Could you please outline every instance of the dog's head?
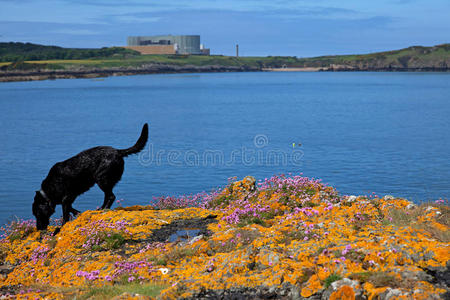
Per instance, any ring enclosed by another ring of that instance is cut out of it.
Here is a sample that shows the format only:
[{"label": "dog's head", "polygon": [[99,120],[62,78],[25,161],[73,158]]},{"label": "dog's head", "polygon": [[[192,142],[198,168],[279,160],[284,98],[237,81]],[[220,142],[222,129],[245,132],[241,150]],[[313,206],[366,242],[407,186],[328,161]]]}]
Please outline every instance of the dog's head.
[{"label": "dog's head", "polygon": [[55,210],[50,201],[43,196],[40,191],[36,191],[32,208],[33,215],[36,217],[36,226],[38,230],[46,230],[48,226],[50,221],[50,217],[55,211]]}]

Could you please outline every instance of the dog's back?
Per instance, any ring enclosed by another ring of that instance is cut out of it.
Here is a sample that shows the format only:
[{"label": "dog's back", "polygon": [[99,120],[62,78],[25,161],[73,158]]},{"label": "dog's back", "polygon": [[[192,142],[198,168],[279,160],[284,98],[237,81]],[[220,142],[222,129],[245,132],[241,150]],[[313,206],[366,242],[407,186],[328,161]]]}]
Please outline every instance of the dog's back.
[{"label": "dog's back", "polygon": [[106,146],[98,146],[84,151],[64,161],[56,163],[50,170],[48,175],[42,184],[42,188],[55,196],[55,199],[59,199],[56,204],[59,204],[65,194],[79,195],[87,191],[94,185],[101,182],[107,184],[117,183],[121,178],[124,168],[124,160],[118,149]]}]

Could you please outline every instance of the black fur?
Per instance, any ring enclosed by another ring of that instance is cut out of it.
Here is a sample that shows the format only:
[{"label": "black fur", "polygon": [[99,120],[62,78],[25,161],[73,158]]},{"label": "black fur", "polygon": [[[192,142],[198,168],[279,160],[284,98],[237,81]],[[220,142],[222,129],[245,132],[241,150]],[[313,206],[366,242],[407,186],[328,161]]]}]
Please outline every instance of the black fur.
[{"label": "black fur", "polygon": [[56,204],[61,204],[63,212],[63,224],[70,220],[70,213],[75,215],[80,212],[71,207],[77,196],[87,191],[96,183],[105,194],[102,209],[110,208],[116,198],[112,191],[114,187],[121,178],[124,168],[124,162],[123,157],[140,152],[145,147],[148,137],[148,125],[144,124],[141,134],[135,145],[127,149],[117,149],[107,146],[101,146],[88,149],[65,161],[56,163],[50,170],[48,175],[41,184],[41,191],[37,191],[34,200],[32,208],[33,214],[36,218],[36,225],[38,230],[45,230],[49,224],[50,217],[55,211]]}]

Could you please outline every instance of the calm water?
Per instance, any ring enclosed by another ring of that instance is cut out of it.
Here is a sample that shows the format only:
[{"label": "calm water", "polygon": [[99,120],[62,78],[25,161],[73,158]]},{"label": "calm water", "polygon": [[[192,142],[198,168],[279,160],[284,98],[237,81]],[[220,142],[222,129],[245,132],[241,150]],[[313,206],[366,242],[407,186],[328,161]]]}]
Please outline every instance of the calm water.
[{"label": "calm water", "polygon": [[[52,165],[92,146],[109,145],[120,148],[130,147],[136,141],[144,121],[150,124],[150,143],[143,154],[127,157],[123,178],[114,190],[118,199],[123,199],[123,205],[148,204],[154,196],[195,193],[226,185],[228,177],[252,175],[260,179],[279,173],[303,173],[307,176],[319,178],[335,187],[343,194],[366,194],[372,192],[402,196],[417,202],[450,197],[450,74],[423,73],[248,73],[151,75],[107,78],[103,80],[80,79],[0,84],[0,224],[15,215],[25,218],[31,217],[31,205],[34,194]],[[73,206],[81,210],[94,209],[102,203],[104,194],[96,187],[77,199]]]}]

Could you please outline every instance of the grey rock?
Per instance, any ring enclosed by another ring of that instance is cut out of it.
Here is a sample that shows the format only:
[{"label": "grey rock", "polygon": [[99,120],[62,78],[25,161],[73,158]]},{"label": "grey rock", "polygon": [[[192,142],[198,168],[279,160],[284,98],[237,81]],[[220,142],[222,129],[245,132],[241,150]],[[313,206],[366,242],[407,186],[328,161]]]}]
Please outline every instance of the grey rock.
[{"label": "grey rock", "polygon": [[258,263],[258,268],[261,269],[265,269],[265,268],[273,266],[279,263],[280,259],[279,254],[275,252],[265,249],[263,249],[259,252],[257,261],[263,261],[267,260],[269,265],[269,266],[267,266],[264,264]]},{"label": "grey rock", "polygon": [[189,241],[189,245],[191,245],[200,240],[203,239],[204,236],[202,234],[200,235],[199,235],[193,238]]},{"label": "grey rock", "polygon": [[411,210],[417,208],[417,206],[415,204],[411,203],[407,205],[406,208],[406,209]]},{"label": "grey rock", "polygon": [[300,294],[300,289],[296,286],[294,286],[288,294],[288,298],[289,298],[293,300],[301,300],[302,298]]},{"label": "grey rock", "polygon": [[395,297],[398,297],[404,294],[403,293],[401,290],[397,289],[388,288],[381,294],[380,295],[380,299],[383,300],[389,300]]},{"label": "grey rock", "polygon": [[344,286],[348,286],[352,287],[355,293],[355,298],[358,299],[364,299],[363,292],[360,286],[360,282],[356,280],[352,280],[348,278],[343,278],[343,279],[333,282],[328,289],[323,292],[321,299],[324,300],[329,299],[330,295],[335,291],[339,290],[340,288]]},{"label": "grey rock", "polygon": [[358,198],[354,195],[350,195],[352,196],[348,196],[348,198],[346,200],[347,203],[351,203],[356,201],[357,199]]}]

